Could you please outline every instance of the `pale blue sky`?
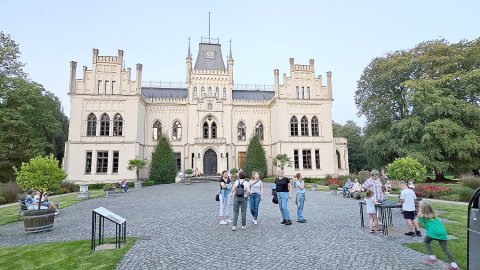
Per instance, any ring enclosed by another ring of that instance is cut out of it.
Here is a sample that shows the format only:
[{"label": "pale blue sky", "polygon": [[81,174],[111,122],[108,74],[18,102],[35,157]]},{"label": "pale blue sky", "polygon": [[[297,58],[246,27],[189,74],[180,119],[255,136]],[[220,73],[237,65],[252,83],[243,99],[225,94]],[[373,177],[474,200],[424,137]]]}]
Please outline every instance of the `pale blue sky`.
[{"label": "pale blue sky", "polygon": [[20,46],[22,53],[21,60],[27,64],[25,70],[31,77],[61,98],[65,111],[69,116],[68,77],[70,60],[78,61],[79,71],[83,65],[91,68],[91,48],[98,48],[101,55],[116,55],[118,49],[124,49],[126,65],[134,68],[136,63],[144,64],[143,79],[157,81],[185,81],[185,58],[187,50],[187,37],[192,36],[192,51],[195,59],[200,37],[208,35],[208,11],[212,12],[211,36],[220,38],[225,58],[228,50],[228,40],[232,38],[232,49],[235,62],[235,83],[250,83],[273,84],[273,69],[278,68],[281,74],[289,72],[288,58],[294,57],[297,64],[307,64],[310,58],[316,59],[316,75],[332,70],[334,99],[333,112],[334,121],[342,123],[351,119],[363,126],[364,120],[357,117],[354,96],[357,81],[363,70],[373,58],[398,49],[408,49],[422,41],[440,38],[455,42],[465,39],[471,40],[479,37],[480,17],[480,1],[471,0],[451,1],[390,1],[386,0],[342,1],[225,1],[59,1],[25,1],[5,0],[1,2],[0,30],[9,34]]}]

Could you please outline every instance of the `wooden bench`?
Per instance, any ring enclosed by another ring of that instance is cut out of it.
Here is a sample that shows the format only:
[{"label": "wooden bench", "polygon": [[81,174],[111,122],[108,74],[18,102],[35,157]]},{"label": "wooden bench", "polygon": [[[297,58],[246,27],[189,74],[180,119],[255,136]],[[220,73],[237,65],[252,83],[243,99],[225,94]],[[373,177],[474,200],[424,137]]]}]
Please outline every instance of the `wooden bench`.
[{"label": "wooden bench", "polygon": [[[20,216],[23,216],[24,211],[25,211],[29,210],[25,202],[25,200],[18,200],[19,206],[19,212],[17,220],[18,221],[20,220]],[[58,212],[60,208],[60,203],[58,202],[51,202],[56,205],[57,209]],[[36,207],[38,207],[37,205]]]}]

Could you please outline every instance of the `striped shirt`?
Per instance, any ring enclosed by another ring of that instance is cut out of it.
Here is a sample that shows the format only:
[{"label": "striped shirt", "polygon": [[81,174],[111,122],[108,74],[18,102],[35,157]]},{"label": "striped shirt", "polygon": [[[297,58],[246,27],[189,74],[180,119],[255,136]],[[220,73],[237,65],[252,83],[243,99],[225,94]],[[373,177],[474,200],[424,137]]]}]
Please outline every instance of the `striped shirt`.
[{"label": "striped shirt", "polygon": [[383,201],[382,184],[378,178],[376,179],[378,180],[373,180],[372,178],[368,178],[362,186],[373,191],[374,193],[374,197],[378,202],[382,202]]}]

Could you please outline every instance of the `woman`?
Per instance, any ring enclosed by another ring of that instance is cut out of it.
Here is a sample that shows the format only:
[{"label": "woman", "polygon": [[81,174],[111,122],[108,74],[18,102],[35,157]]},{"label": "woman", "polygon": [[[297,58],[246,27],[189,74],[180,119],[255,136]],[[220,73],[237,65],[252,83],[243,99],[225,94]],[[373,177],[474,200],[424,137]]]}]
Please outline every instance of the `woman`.
[{"label": "woman", "polygon": [[305,223],[307,221],[304,219],[303,212],[305,197],[305,190],[304,179],[302,178],[301,177],[300,173],[297,173],[295,182],[296,194],[297,215],[297,222],[301,223]]},{"label": "woman", "polygon": [[233,207],[234,213],[233,224],[232,231],[235,231],[238,219],[239,210],[241,207],[242,221],[242,225],[241,229],[246,229],[246,214],[247,202],[250,190],[248,181],[244,179],[246,175],[244,171],[240,171],[239,174],[239,179],[235,181],[232,190],[232,196],[234,196],[234,203]]},{"label": "woman", "polygon": [[219,213],[220,219],[220,223],[221,225],[225,225],[232,222],[229,218],[230,196],[230,189],[231,191],[230,184],[230,178],[228,177],[228,173],[225,169],[222,173],[222,177],[220,180],[220,193],[219,197],[220,201],[220,209]]},{"label": "woman", "polygon": [[250,211],[253,217],[253,224],[258,224],[258,219],[259,205],[261,200],[263,200],[264,194],[264,188],[263,183],[258,172],[254,171],[252,173],[252,178],[249,182],[250,190]]},{"label": "woman", "polygon": [[292,224],[288,208],[288,199],[292,199],[291,192],[291,186],[290,181],[288,178],[284,177],[284,172],[280,169],[278,173],[277,177],[275,181],[277,197],[278,197],[278,203],[283,219],[282,223],[280,224],[290,225]]}]

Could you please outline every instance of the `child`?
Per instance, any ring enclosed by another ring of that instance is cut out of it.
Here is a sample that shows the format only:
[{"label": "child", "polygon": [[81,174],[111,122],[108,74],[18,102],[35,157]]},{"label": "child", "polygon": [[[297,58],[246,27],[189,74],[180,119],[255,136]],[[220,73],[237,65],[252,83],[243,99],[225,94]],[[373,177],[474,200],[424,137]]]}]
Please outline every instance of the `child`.
[{"label": "child", "polygon": [[405,235],[410,236],[421,236],[421,232],[420,232],[418,223],[415,219],[415,201],[417,198],[414,191],[408,188],[406,182],[401,182],[401,188],[402,190],[400,196],[400,202],[402,205],[402,209],[404,217],[406,221],[409,232],[405,233]]},{"label": "child", "polygon": [[422,201],[419,206],[419,211],[417,215],[419,222],[423,224],[426,231],[426,235],[424,241],[427,251],[427,255],[426,263],[431,265],[435,264],[437,260],[432,250],[431,245],[432,240],[436,240],[439,242],[440,246],[445,254],[448,258],[451,264],[450,265],[449,270],[457,270],[459,269],[458,265],[454,262],[454,259],[447,246],[447,241],[448,239],[446,231],[440,219],[438,219],[431,205],[426,202]]},{"label": "child", "polygon": [[365,199],[366,205],[367,215],[368,213],[370,224],[370,232],[373,233],[375,232],[374,227],[376,227],[378,231],[378,220],[377,216],[376,207],[379,203],[378,202],[374,197],[374,192],[371,190],[367,190]]}]

